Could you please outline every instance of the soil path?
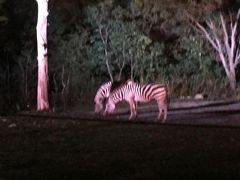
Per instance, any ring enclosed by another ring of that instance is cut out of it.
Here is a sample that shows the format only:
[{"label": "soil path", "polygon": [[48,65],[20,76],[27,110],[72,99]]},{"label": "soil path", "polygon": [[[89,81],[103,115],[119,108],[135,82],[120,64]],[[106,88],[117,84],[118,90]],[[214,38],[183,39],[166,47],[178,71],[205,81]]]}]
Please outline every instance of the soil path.
[{"label": "soil path", "polygon": [[80,114],[52,115],[47,114],[40,116],[35,115],[27,116],[22,116],[0,117],[0,180],[11,180],[32,179],[36,180],[59,179],[71,180],[78,179],[120,179],[186,179],[222,179],[237,180],[240,176],[240,160],[239,156],[240,150],[240,129],[239,122],[240,120],[239,103],[232,103],[230,104],[218,105],[193,108],[179,107],[170,109],[167,123],[163,124],[154,122],[154,118],[157,113],[153,108],[140,107],[139,119],[130,123],[127,119],[126,109],[121,110],[114,115],[107,118],[97,117],[91,113]]}]

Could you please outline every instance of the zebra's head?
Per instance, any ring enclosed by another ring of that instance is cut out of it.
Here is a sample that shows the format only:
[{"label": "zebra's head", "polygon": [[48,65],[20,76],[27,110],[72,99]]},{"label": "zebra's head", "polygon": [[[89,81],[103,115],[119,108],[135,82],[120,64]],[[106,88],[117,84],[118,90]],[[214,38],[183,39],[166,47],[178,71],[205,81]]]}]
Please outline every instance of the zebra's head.
[{"label": "zebra's head", "polygon": [[105,94],[97,94],[94,100],[95,108],[95,113],[100,113],[103,109],[107,99],[109,95],[109,91],[106,91]]},{"label": "zebra's head", "polygon": [[107,82],[102,85],[101,86],[98,90],[96,94],[94,99],[95,109],[95,113],[99,113],[103,110],[103,106],[105,103],[106,99],[109,95],[110,91],[110,89],[112,82],[110,81],[108,82]]},{"label": "zebra's head", "polygon": [[95,107],[95,113],[100,113],[102,111],[103,107],[103,98],[96,98],[94,99]]}]

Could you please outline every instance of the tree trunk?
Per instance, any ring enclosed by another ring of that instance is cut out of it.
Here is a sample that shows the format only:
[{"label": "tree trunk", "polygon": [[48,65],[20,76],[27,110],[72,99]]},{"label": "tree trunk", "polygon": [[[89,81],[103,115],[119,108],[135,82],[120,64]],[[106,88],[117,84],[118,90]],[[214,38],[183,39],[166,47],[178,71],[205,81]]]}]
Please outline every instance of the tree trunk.
[{"label": "tree trunk", "polygon": [[230,87],[232,90],[236,90],[236,75],[234,69],[232,72],[231,70],[228,76],[227,76],[229,80]]},{"label": "tree trunk", "polygon": [[37,110],[39,111],[49,109],[48,94],[48,65],[47,36],[47,26],[48,6],[48,0],[36,0],[38,4],[38,20],[36,29],[37,31],[37,39],[38,55],[37,60],[38,58],[38,78],[37,97]]}]

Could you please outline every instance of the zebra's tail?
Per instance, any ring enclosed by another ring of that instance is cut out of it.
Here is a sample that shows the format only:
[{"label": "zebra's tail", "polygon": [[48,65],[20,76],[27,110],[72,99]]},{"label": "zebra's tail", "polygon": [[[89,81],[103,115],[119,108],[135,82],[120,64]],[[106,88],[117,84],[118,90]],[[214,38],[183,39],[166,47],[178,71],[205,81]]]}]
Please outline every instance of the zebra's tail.
[{"label": "zebra's tail", "polygon": [[170,102],[170,98],[169,94],[168,87],[169,86],[165,85],[166,91],[166,96],[165,101],[167,102],[165,102],[167,105],[167,109],[169,109]]}]

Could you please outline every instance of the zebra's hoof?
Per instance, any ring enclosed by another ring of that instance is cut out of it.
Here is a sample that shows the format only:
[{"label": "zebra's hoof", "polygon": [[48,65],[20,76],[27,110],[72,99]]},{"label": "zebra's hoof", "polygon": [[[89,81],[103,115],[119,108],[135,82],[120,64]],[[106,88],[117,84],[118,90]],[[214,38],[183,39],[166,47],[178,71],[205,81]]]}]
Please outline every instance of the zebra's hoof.
[{"label": "zebra's hoof", "polygon": [[136,120],[136,116],[132,117],[127,118],[131,121],[132,121]]},{"label": "zebra's hoof", "polygon": [[166,119],[164,117],[162,120],[162,123],[165,123],[166,121]]}]

